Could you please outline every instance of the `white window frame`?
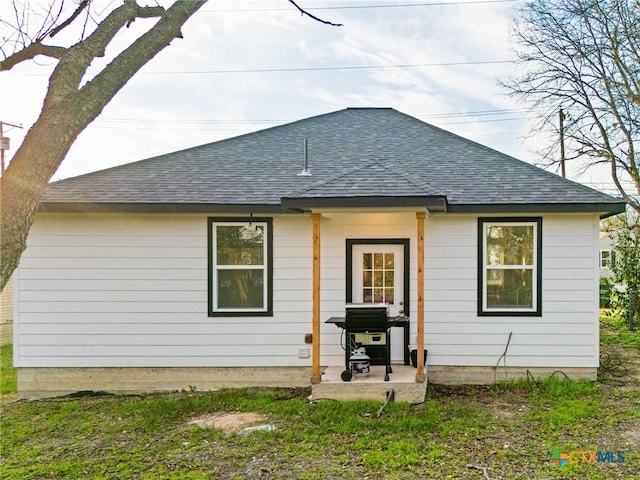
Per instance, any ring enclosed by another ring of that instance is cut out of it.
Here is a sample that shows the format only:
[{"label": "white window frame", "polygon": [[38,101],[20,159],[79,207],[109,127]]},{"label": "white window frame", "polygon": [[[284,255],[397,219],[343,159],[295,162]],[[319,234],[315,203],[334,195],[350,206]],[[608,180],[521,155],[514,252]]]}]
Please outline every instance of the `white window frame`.
[{"label": "white window frame", "polygon": [[[542,222],[541,218],[512,218],[486,217],[478,219],[478,233],[479,237],[478,266],[479,270],[478,275],[478,316],[541,316],[541,288]],[[533,252],[532,265],[487,265],[487,228],[493,226],[501,226],[505,227],[516,226],[528,226],[533,227]],[[487,302],[488,292],[487,284],[488,278],[488,272],[490,270],[520,270],[524,269],[532,271],[532,307],[489,307]]]},{"label": "white window frame", "polygon": [[[272,266],[273,256],[272,251],[273,227],[271,218],[243,218],[209,217],[208,223],[209,257],[208,263],[209,267],[209,286],[208,290],[209,316],[272,316],[272,287],[273,281]],[[243,227],[252,226],[264,228],[263,241],[263,265],[217,265],[217,226],[234,226]],[[219,308],[218,303],[218,270],[261,270],[263,275],[263,306],[259,308]]]},{"label": "white window frame", "polygon": [[[614,254],[613,250],[609,249],[604,249],[600,250],[600,268],[606,268],[610,269],[613,267],[614,261]],[[607,263],[605,265],[605,258],[603,257],[603,253],[608,253],[608,257],[606,260]]]}]

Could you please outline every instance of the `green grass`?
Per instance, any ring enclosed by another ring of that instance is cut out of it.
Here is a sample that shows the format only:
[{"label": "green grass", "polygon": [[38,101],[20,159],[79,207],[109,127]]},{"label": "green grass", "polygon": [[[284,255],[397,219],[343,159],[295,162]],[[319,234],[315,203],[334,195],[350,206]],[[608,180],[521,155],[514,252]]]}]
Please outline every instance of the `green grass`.
[{"label": "green grass", "polygon": [[[534,384],[523,382],[495,387],[432,387],[424,404],[391,403],[377,416],[381,403],[368,401],[308,403],[308,390],[257,390],[241,389],[204,393],[189,392],[157,395],[66,398],[5,404],[3,412],[1,442],[2,478],[29,479],[126,479],[205,479],[326,479],[392,479],[421,478],[482,479],[482,471],[467,465],[485,466],[492,477],[519,479],[542,478],[629,479],[640,478],[636,470],[640,455],[626,443],[640,424],[640,394],[591,383],[549,380]],[[220,431],[189,425],[189,420],[205,413],[247,411],[262,413],[277,429],[246,434],[224,434]],[[625,463],[616,465],[586,464],[560,468],[548,460],[554,449],[566,450],[625,450]]]},{"label": "green grass", "polygon": [[618,312],[607,309],[601,311],[600,323],[601,327],[600,331],[601,343],[602,347],[617,346],[633,350],[640,353],[640,325],[636,325],[635,330],[631,331],[628,327],[628,321]]},{"label": "green grass", "polygon": [[2,345],[0,348],[0,394],[3,395],[16,393],[17,388],[16,368],[15,370],[12,366],[13,352],[13,347],[10,343],[9,345]]},{"label": "green grass", "polygon": [[[638,467],[640,460],[640,389],[638,381],[627,376],[622,385],[563,380],[556,376],[536,382],[519,381],[494,386],[464,387],[430,386],[424,403],[413,405],[398,402],[386,405],[378,417],[381,403],[369,401],[338,402],[329,400],[308,403],[308,389],[237,389],[206,393],[189,392],[131,396],[110,396],[3,402],[0,436],[0,478],[5,479],[287,479],[391,479],[484,479],[483,466],[491,478],[516,479],[640,479]],[[190,425],[188,421],[200,415],[225,412],[256,412],[266,417],[276,430],[237,434]],[[590,463],[567,464],[561,468],[549,460],[555,449],[567,454],[574,451],[624,452],[624,464]],[[604,338],[618,348],[618,353],[633,355],[635,332],[626,333],[620,324],[607,325]],[[15,375],[10,367],[10,347],[2,347],[2,392],[15,392]]]}]

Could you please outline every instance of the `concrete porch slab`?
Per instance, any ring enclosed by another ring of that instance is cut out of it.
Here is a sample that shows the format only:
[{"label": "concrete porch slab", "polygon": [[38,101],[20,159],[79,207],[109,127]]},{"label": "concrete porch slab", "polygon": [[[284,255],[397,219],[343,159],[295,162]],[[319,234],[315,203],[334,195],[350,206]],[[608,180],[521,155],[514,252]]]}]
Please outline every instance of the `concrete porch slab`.
[{"label": "concrete porch slab", "polygon": [[395,401],[400,401],[412,403],[420,403],[424,401],[426,393],[427,382],[415,383],[416,368],[405,365],[395,364],[391,366],[393,370],[388,381],[384,381],[385,366],[371,366],[371,371],[367,377],[354,378],[348,382],[342,381],[341,374],[344,370],[344,366],[330,366],[326,368],[321,377],[321,382],[312,386],[312,400],[328,399],[343,400],[353,400],[364,399],[375,400],[384,402],[387,397],[387,392],[393,389]]}]

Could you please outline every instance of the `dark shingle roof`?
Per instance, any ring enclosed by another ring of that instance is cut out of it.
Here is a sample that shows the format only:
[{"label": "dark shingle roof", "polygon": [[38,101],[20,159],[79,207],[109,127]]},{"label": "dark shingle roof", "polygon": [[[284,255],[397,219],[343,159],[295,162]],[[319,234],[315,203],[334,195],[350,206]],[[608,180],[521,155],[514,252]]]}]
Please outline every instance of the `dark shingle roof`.
[{"label": "dark shingle roof", "polygon": [[[476,212],[495,211],[584,211],[616,213],[625,209],[622,201],[560,177],[391,109],[349,108],[248,134],[53,183],[49,187],[42,202],[46,210],[195,211],[277,211],[286,208],[306,209],[326,205],[382,206],[387,205],[427,206],[433,209]],[[303,139],[307,139],[310,176],[299,175],[304,165]]]}]

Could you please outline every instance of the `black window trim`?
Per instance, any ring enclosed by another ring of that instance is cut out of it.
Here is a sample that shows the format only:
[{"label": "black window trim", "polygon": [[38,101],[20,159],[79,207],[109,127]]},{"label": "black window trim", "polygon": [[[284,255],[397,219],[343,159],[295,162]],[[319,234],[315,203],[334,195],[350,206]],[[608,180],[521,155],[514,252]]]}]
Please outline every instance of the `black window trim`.
[{"label": "black window trim", "polygon": [[[207,217],[208,245],[208,254],[207,258],[208,266],[208,285],[207,289],[208,297],[208,317],[254,317],[258,316],[273,317],[273,217]],[[267,303],[266,310],[262,311],[213,311],[213,276],[215,273],[213,266],[213,230],[214,224],[225,223],[239,223],[237,222],[252,223],[263,223],[267,224],[266,233],[267,247],[266,251],[267,269],[266,273],[267,289]]]},{"label": "black window trim", "polygon": [[[477,252],[477,315],[483,317],[493,316],[494,317],[542,317],[542,217],[478,217]],[[484,310],[483,303],[485,289],[484,280],[484,223],[513,223],[515,222],[526,223],[536,223],[536,262],[535,266],[536,276],[536,301],[535,310],[521,311],[515,310]]]}]

